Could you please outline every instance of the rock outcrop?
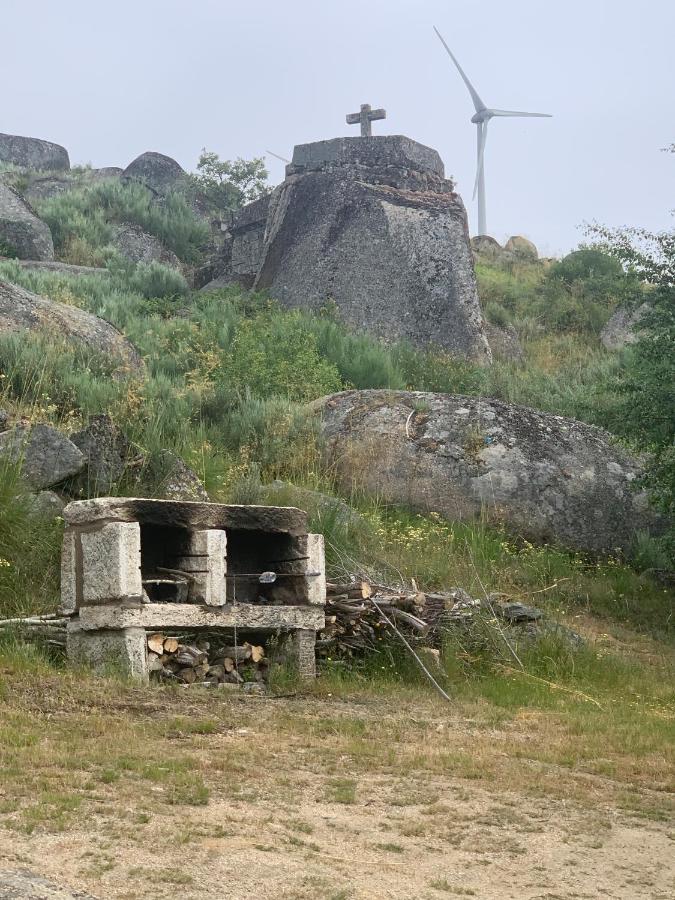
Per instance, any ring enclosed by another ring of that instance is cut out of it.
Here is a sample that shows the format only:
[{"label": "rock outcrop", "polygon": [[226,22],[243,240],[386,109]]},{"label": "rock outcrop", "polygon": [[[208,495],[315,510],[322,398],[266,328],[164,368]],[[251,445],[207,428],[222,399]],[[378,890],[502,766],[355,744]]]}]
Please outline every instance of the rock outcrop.
[{"label": "rock outcrop", "polygon": [[533,260],[538,259],[538,250],[534,243],[522,236],[516,235],[509,238],[504,247],[505,252],[517,257]]},{"label": "rock outcrop", "polygon": [[659,528],[655,515],[649,510],[644,494],[634,489],[634,480],[641,472],[640,463],[615,444],[605,431],[582,422],[492,400],[430,393],[374,390],[342,392],[314,404],[321,415],[326,457],[346,489],[363,489],[387,502],[404,504],[418,511],[435,511],[454,521],[479,521],[483,515],[493,522],[503,522],[510,531],[534,540],[551,542],[579,550],[602,553],[629,547],[638,531]]},{"label": "rock outcrop", "polygon": [[643,303],[638,308],[622,306],[616,309],[600,333],[600,339],[604,347],[610,350],[618,350],[637,341],[639,337],[639,325],[649,308],[649,304]]},{"label": "rock outcrop", "polygon": [[155,193],[161,196],[166,195],[179,182],[185,177],[185,172],[178,162],[167,156],[157,152],[148,151],[142,154],[132,161],[123,172],[124,177],[139,180]]},{"label": "rock outcrop", "polygon": [[108,415],[103,414],[91,417],[88,426],[77,433],[71,434],[70,439],[83,455],[86,463],[86,470],[77,476],[69,486],[69,491],[72,496],[80,496],[90,497],[110,494],[114,491],[122,477],[132,453],[131,445],[124,434]]},{"label": "rock outcrop", "polygon": [[93,351],[109,355],[120,368],[127,370],[142,369],[143,363],[136,349],[115,327],[102,319],[79,308],[56,302],[35,294],[8,282],[0,281],[0,333],[28,330],[43,330],[71,342],[81,344]]},{"label": "rock outcrop", "polygon": [[0,181],[0,255],[16,256],[21,259],[50,260],[54,259],[54,248],[50,228],[36,216],[32,209],[14,189]]},{"label": "rock outcrop", "polygon": [[478,235],[471,238],[471,247],[477,261],[491,263],[528,262],[535,263],[540,257],[536,246],[528,239],[520,235],[511,236],[503,247],[496,239],[488,235]]},{"label": "rock outcrop", "polygon": [[499,326],[491,323],[485,323],[484,329],[494,358],[512,362],[520,362],[523,358],[523,350],[517,330],[513,325],[509,324],[503,326]]},{"label": "rock outcrop", "polygon": [[221,270],[214,273],[222,284],[227,277],[266,291],[283,305],[318,311],[333,304],[342,320],[352,328],[389,341],[406,340],[420,346],[435,345],[457,355],[489,363],[491,354],[483,329],[469,242],[465,209],[451,182],[445,179],[443,163],[435,151],[400,135],[337,139],[297,146],[284,181],[270,197],[244,208],[233,220]]},{"label": "rock outcrop", "polygon": [[175,269],[181,271],[181,263],[176,254],[164,246],[157,237],[132,224],[124,224],[113,227],[113,236],[110,244],[122,256],[135,264],[142,263],[147,264],[154,261]]},{"label": "rock outcrop", "polygon": [[0,134],[0,162],[10,163],[22,168],[55,171],[65,171],[70,169],[70,163],[67,149],[57,144],[39,139],[6,134]]},{"label": "rock outcrop", "polygon": [[85,457],[69,439],[52,427],[42,424],[32,425],[19,425],[0,434],[0,458],[20,466],[22,478],[28,486],[38,492],[59,484],[82,471],[85,465]]}]

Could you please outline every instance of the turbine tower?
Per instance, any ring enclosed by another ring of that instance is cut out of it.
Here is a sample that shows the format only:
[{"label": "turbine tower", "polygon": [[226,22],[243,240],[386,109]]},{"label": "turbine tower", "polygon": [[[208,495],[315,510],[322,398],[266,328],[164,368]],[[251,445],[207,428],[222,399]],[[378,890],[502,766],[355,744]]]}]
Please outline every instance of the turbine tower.
[{"label": "turbine tower", "polygon": [[478,235],[487,234],[484,159],[488,122],[494,117],[552,117],[548,114],[505,110],[488,108],[480,97],[442,36],[434,25],[434,30],[455,65],[471,96],[476,111],[471,120],[477,127],[477,168],[472,199],[478,198]]}]

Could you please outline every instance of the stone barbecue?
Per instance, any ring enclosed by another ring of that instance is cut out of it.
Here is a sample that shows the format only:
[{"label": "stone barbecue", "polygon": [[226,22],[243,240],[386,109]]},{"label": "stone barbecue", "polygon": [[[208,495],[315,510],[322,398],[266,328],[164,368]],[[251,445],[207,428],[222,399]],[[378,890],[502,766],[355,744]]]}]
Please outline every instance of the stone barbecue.
[{"label": "stone barbecue", "polygon": [[302,676],[314,676],[316,631],[323,629],[326,588],[323,535],[308,533],[306,514],[297,508],[229,505],[131,498],[101,498],[70,503],[62,513],[66,524],[62,554],[61,599],[63,613],[69,616],[67,643],[69,657],[100,668],[117,663],[137,678],[148,679],[147,634],[160,630],[207,632],[224,630],[238,634],[242,642],[250,636],[277,635]]}]

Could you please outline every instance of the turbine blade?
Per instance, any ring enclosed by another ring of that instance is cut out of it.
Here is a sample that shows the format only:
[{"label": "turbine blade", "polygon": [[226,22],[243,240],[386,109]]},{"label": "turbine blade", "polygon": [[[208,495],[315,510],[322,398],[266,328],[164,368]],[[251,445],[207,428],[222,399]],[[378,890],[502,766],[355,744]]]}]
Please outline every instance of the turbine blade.
[{"label": "turbine blade", "polygon": [[464,82],[468,89],[474,104],[477,113],[486,109],[486,106],[471,83],[444,39],[436,26],[432,26],[442,44],[458,70]]},{"label": "turbine blade", "polygon": [[516,111],[493,109],[488,109],[487,111],[491,116],[512,117],[552,117],[552,114],[547,114],[530,112]]},{"label": "turbine blade", "polygon": [[487,137],[487,129],[488,123],[486,121],[482,123],[478,123],[479,133],[479,148],[478,153],[476,174],[473,191],[472,200],[475,200],[477,194],[480,177],[483,166],[485,148]]}]

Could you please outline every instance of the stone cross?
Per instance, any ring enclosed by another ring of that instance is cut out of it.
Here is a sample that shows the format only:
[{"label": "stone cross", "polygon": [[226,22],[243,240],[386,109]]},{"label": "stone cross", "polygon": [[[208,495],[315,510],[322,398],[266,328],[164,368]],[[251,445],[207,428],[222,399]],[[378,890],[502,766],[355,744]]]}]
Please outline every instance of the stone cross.
[{"label": "stone cross", "polygon": [[372,129],[371,124],[373,120],[386,119],[386,111],[383,109],[372,110],[370,104],[363,104],[360,108],[360,112],[346,115],[346,120],[347,124],[355,124],[360,123],[361,133],[362,137],[372,136]]}]

